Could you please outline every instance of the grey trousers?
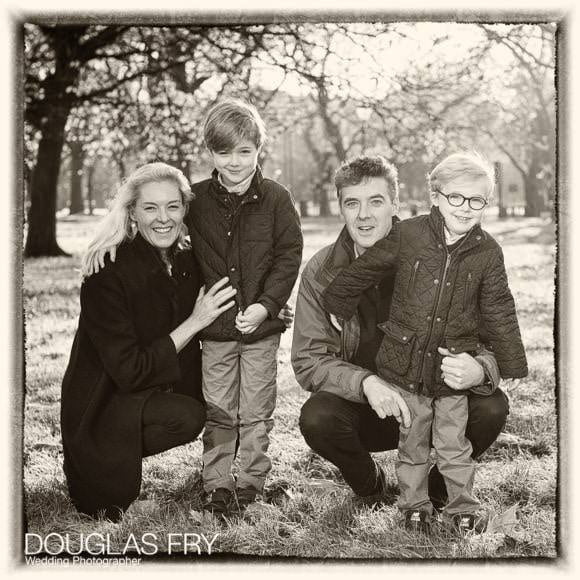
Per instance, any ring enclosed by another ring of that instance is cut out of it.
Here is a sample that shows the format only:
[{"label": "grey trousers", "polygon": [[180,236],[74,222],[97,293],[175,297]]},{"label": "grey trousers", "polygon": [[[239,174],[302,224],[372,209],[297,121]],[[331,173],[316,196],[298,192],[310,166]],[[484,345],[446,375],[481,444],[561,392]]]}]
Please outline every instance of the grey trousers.
[{"label": "grey trousers", "polygon": [[236,484],[232,474],[232,466],[239,445],[240,468],[237,480],[237,488],[251,487],[262,491],[267,474],[271,468],[271,462],[266,453],[269,446],[269,434],[273,425],[273,416],[276,400],[277,354],[281,335],[277,334],[254,343],[205,341],[202,345],[202,364],[203,392],[207,407],[207,417],[203,439],[203,482],[205,491],[209,492],[219,487],[233,490]]},{"label": "grey trousers", "polygon": [[400,491],[398,505],[401,510],[419,509],[433,513],[433,507],[429,499],[428,490],[429,454],[430,456],[431,440],[436,453],[437,466],[444,479],[448,492],[449,500],[443,511],[444,515],[452,516],[458,513],[473,513],[480,505],[472,493],[475,469],[475,464],[471,456],[473,447],[465,435],[468,415],[468,399],[466,395],[455,395],[436,398],[410,393],[401,389],[399,391],[410,409],[412,420],[410,427],[406,429],[401,426],[396,468]]}]

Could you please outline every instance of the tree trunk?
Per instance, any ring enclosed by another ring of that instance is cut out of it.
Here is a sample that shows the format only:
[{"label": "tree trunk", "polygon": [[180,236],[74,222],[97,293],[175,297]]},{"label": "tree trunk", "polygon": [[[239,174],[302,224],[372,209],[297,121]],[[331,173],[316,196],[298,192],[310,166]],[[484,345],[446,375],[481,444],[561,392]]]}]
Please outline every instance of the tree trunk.
[{"label": "tree trunk", "polygon": [[330,207],[326,187],[320,187],[316,190],[318,191],[319,215],[321,217],[326,217],[330,216]]},{"label": "tree trunk", "polygon": [[539,183],[533,172],[529,172],[524,179],[525,195],[526,204],[525,209],[525,217],[539,217],[544,207],[543,201],[539,193],[538,188]]},{"label": "tree trunk", "polygon": [[87,167],[87,174],[86,189],[87,195],[88,211],[89,215],[93,215],[93,207],[94,203],[93,198],[93,184],[94,176],[96,168],[96,162],[94,161]]},{"label": "tree trunk", "polygon": [[299,200],[299,212],[301,217],[308,217],[308,201],[306,200]]},{"label": "tree trunk", "polygon": [[85,157],[82,144],[76,141],[69,143],[71,155],[71,176],[70,207],[70,214],[83,213],[84,211],[84,198],[82,188],[82,176],[84,157]]},{"label": "tree trunk", "polygon": [[25,257],[56,256],[69,255],[58,246],[56,235],[56,210],[57,192],[61,155],[64,143],[64,132],[69,110],[64,104],[46,118],[38,148],[36,164],[32,172],[30,195],[30,205],[28,213],[28,233],[24,253]]}]

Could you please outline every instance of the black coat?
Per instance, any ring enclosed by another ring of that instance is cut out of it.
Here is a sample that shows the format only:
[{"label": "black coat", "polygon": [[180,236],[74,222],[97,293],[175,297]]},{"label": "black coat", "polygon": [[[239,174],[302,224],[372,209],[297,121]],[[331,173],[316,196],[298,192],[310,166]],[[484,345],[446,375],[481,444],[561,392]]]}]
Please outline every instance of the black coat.
[{"label": "black coat", "polygon": [[[238,306],[226,311],[212,324],[202,331],[201,337],[209,340],[252,342],[285,330],[284,324],[277,316],[291,294],[300,267],[303,243],[300,221],[290,194],[283,186],[272,180],[263,177],[258,167],[249,189],[234,206],[228,203],[228,193],[218,180],[216,170],[211,178],[193,185],[192,189],[196,197],[192,202],[186,219],[192,242],[207,288],[224,276],[228,276],[231,283],[238,291],[235,297]],[[241,334],[235,327],[235,319],[237,312],[256,302],[263,304],[268,311],[268,317],[252,334]]]},{"label": "black coat", "polygon": [[64,468],[72,500],[80,511],[92,514],[103,508],[114,506],[124,509],[138,496],[141,479],[142,441],[142,412],[145,401],[155,391],[170,387],[175,392],[189,395],[201,400],[201,365],[199,341],[194,337],[178,355],[169,333],[191,314],[200,285],[198,269],[191,250],[180,251],[175,255],[173,278],[168,275],[156,250],[138,234],[134,240],[120,245],[116,261],[83,282],[81,289],[81,312],[69,362],[62,384],[61,407],[61,423],[64,457]]},{"label": "black coat", "polygon": [[323,302],[327,311],[348,320],[353,314],[362,291],[391,272],[396,271],[395,287],[388,321],[379,325],[385,336],[377,357],[377,366],[381,376],[412,392],[422,382],[428,394],[437,396],[456,394],[454,390],[444,384],[441,378],[441,357],[436,348],[445,347],[454,353],[476,352],[482,343],[489,344],[497,360],[502,378],[526,377],[528,370],[513,297],[509,287],[501,248],[490,234],[475,226],[451,252],[447,251],[444,233],[444,219],[436,206],[428,214],[397,223],[387,238],[380,240],[338,275],[325,292]]}]

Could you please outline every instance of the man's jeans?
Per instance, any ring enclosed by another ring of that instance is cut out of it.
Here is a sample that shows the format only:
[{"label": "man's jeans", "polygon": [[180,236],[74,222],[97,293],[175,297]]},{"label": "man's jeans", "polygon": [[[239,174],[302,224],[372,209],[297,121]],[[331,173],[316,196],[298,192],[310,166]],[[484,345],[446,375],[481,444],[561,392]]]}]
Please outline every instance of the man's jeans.
[{"label": "man's jeans", "polygon": [[[399,424],[392,416],[381,420],[368,404],[355,403],[330,393],[320,391],[309,398],[302,408],[300,419],[300,429],[308,445],[317,453],[338,467],[345,480],[355,493],[361,496],[371,495],[377,488],[377,467],[369,452],[376,452],[397,449],[399,437]],[[498,388],[491,396],[468,395],[469,412],[466,435],[471,443],[473,450],[472,457],[477,458],[494,442],[505,424],[509,410],[507,396]]]},{"label": "man's jeans", "polygon": [[250,487],[262,491],[266,476],[271,467],[271,462],[266,453],[269,446],[269,433],[272,428],[276,397],[277,354],[281,335],[277,334],[252,343],[204,341],[202,348],[202,370],[203,392],[207,407],[207,419],[203,436],[203,480],[205,492],[209,492],[219,487],[233,490],[235,485],[231,470],[239,444],[240,468],[237,483],[238,488]]}]

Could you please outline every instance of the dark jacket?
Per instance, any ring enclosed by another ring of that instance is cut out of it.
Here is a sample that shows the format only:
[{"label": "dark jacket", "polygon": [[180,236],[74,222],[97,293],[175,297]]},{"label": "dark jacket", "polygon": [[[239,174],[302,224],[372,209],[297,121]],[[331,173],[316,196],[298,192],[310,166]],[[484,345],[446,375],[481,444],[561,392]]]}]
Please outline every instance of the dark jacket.
[{"label": "dark jacket", "polygon": [[[209,340],[252,342],[285,330],[284,323],[278,319],[278,314],[290,296],[299,271],[303,244],[300,222],[290,194],[283,186],[274,181],[264,178],[258,167],[249,189],[242,197],[239,204],[233,206],[228,203],[228,194],[219,181],[215,169],[212,178],[192,185],[195,196],[186,219],[195,253],[202,270],[206,289],[225,276],[230,277],[230,282],[238,291],[236,295],[237,308],[228,310],[202,332],[201,337]],[[268,310],[268,317],[254,333],[242,335],[235,327],[235,320],[238,310],[243,310],[252,303],[261,303]]]},{"label": "dark jacket", "polygon": [[385,336],[377,357],[377,366],[381,376],[408,390],[414,391],[422,383],[425,394],[437,396],[457,393],[444,384],[440,375],[441,356],[436,347],[447,347],[452,353],[475,352],[483,342],[490,345],[498,363],[502,377],[524,377],[527,373],[527,362],[521,339],[513,298],[509,288],[501,248],[490,235],[476,225],[450,254],[445,243],[443,218],[437,207],[433,207],[430,214],[401,222],[395,226],[387,238],[378,242],[338,276],[325,292],[323,302],[328,310],[341,318],[350,319],[354,312],[359,298],[363,290],[396,269],[395,287],[388,321],[380,326]]},{"label": "dark jacket", "polygon": [[195,337],[178,355],[169,333],[191,314],[200,285],[198,270],[191,250],[180,251],[176,256],[173,277],[168,275],[155,249],[138,234],[133,241],[120,245],[116,261],[84,281],[81,288],[81,312],[68,366],[62,384],[61,407],[61,422],[64,456],[64,468],[72,500],[80,511],[92,514],[105,507],[114,506],[124,509],[138,496],[141,479],[142,439],[141,415],[145,400],[156,390],[169,388],[201,400],[201,363],[199,342]]}]

